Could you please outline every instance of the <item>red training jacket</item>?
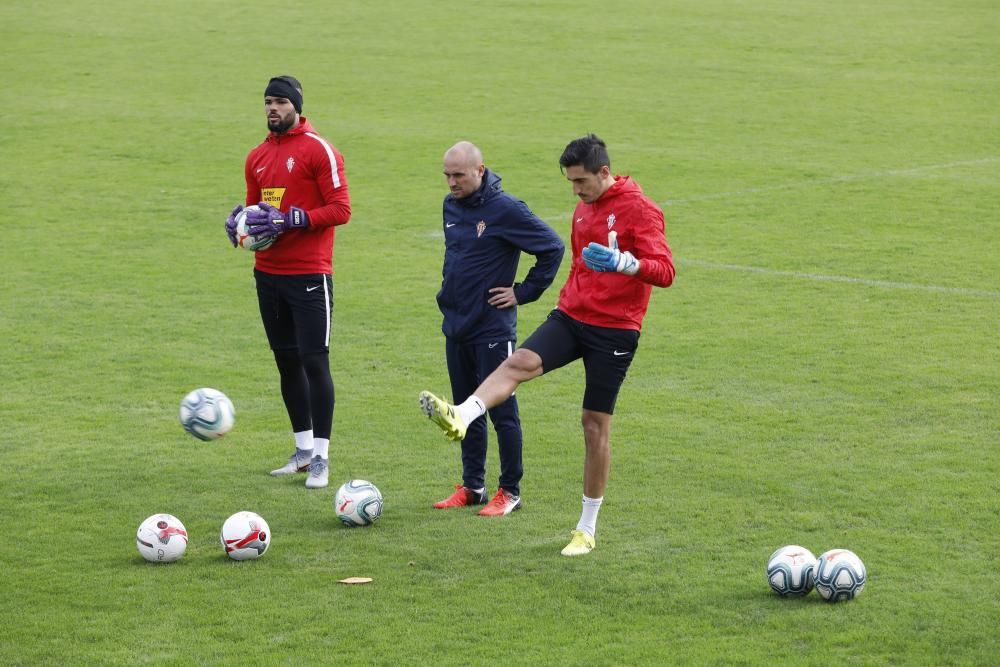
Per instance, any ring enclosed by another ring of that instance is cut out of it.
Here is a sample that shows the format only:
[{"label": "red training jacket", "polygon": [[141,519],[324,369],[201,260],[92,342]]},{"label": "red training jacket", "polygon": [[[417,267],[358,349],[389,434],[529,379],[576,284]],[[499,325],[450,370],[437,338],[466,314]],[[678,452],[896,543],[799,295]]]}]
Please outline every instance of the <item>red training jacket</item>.
[{"label": "red training jacket", "polygon": [[298,125],[283,134],[268,133],[266,140],[248,153],[245,165],[245,176],[247,187],[246,206],[264,201],[286,213],[293,206],[306,210],[311,225],[305,230],[291,230],[280,235],[272,246],[255,253],[255,268],[267,273],[286,275],[319,273],[332,275],[332,259],[336,225],[346,224],[350,219],[351,211],[343,158],[329,142],[316,133],[303,115]]},{"label": "red training jacket", "polygon": [[[615,176],[615,182],[594,204],[579,202],[573,214],[572,233],[572,262],[569,277],[561,290],[557,308],[576,320],[595,326],[621,329],[640,330],[653,286],[668,287],[676,276],[671,254],[665,235],[664,217],[660,208],[642,193],[640,186],[629,177]],[[630,251],[640,262],[640,270],[634,277],[615,272],[595,272],[586,266],[580,253],[591,241],[608,246],[608,232],[616,231],[620,251]]]}]

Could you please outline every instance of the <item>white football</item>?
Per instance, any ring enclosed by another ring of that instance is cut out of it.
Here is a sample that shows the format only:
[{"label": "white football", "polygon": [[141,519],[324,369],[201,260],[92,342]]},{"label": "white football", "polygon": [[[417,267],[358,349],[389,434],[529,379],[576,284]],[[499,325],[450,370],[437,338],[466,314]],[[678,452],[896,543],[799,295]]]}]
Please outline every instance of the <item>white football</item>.
[{"label": "white football", "polygon": [[136,536],[136,543],[139,552],[145,560],[152,562],[173,562],[181,558],[186,550],[188,539],[187,532],[183,524],[175,516],[168,514],[154,514],[143,521],[138,528]]},{"label": "white football", "polygon": [[867,578],[865,566],[858,556],[850,550],[840,549],[834,549],[825,552],[819,556],[815,577],[815,586],[818,594],[825,600],[833,602],[854,599],[864,588]]},{"label": "white football", "polygon": [[381,493],[375,485],[365,480],[350,480],[342,485],[338,490],[334,499],[334,507],[337,517],[347,526],[368,526],[380,518],[383,507],[383,498]]},{"label": "white football", "polygon": [[220,534],[220,541],[228,556],[235,560],[250,560],[260,558],[267,550],[271,542],[271,533],[267,522],[256,513],[248,511],[242,511],[234,514],[227,519],[223,525]]},{"label": "white football", "polygon": [[180,405],[180,423],[187,432],[198,439],[208,441],[222,437],[232,429],[235,419],[235,409],[231,401],[223,392],[210,388],[200,388],[192,391],[185,396]]},{"label": "white football", "polygon": [[250,235],[247,230],[246,220],[248,212],[261,210],[256,204],[245,208],[236,215],[236,236],[239,247],[254,252],[266,249],[272,245],[275,239],[275,236],[262,237]]},{"label": "white football", "polygon": [[789,545],[776,550],[770,557],[767,565],[766,574],[768,583],[775,592],[783,596],[802,596],[808,594],[813,588],[817,559],[811,551],[798,545]]}]

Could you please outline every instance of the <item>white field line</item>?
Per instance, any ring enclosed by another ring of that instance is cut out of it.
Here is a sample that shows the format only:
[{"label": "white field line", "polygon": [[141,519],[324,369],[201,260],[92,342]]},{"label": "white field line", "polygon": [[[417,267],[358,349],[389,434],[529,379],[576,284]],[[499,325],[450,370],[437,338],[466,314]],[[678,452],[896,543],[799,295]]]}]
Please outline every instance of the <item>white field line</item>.
[{"label": "white field line", "polygon": [[[1000,155],[980,159],[937,164],[907,168],[867,172],[838,176],[825,177],[758,187],[712,193],[677,199],[669,199],[657,204],[666,207],[681,204],[694,203],[761,193],[824,185],[873,180],[890,177],[911,175],[947,169],[988,164],[1000,162]],[[540,216],[542,220],[551,224],[565,221],[570,216],[569,212],[550,215]]]},{"label": "white field line", "polygon": [[[953,168],[988,164],[1000,162],[1000,157],[994,157],[898,169],[866,172],[856,174],[821,178],[702,195],[659,202],[661,206],[693,203],[760,193],[823,185],[873,180],[890,177],[903,176]],[[859,284],[878,288],[916,290],[993,298],[1000,298],[1000,292],[967,288],[960,288],[828,275],[776,270],[760,267],[727,264],[675,257],[677,263],[713,269],[745,272],[823,282],[835,282]],[[541,218],[550,223],[557,223],[566,220],[567,214],[548,216]]]},{"label": "white field line", "polygon": [[906,290],[913,290],[971,296],[994,298],[1000,298],[1000,291],[996,291],[899,282],[802,272],[775,270],[761,267],[718,263],[688,259],[677,259],[677,264],[695,266],[710,269],[745,272],[765,275],[823,282],[830,282],[849,283],[880,288]]},{"label": "white field line", "polygon": [[867,172],[857,174],[819,178],[766,186],[714,193],[678,199],[671,199],[659,204],[664,206],[714,200],[745,195],[823,185],[862,181],[876,180],[881,178],[919,174],[932,171],[1000,162],[1000,157],[991,157],[974,160],[962,161],[909,168]]}]

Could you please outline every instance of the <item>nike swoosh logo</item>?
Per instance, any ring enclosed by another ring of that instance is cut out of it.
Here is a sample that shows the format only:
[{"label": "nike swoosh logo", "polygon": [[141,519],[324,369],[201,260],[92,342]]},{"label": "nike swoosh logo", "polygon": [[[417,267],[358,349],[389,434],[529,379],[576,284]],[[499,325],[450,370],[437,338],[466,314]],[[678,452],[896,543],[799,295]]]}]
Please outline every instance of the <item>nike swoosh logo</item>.
[{"label": "nike swoosh logo", "polygon": [[266,165],[265,167],[256,168],[255,173],[259,173],[265,169],[266,169]]},{"label": "nike swoosh logo", "polygon": [[321,287],[323,285],[316,285],[314,286],[307,286],[306,289],[307,292],[311,292]]},{"label": "nike swoosh logo", "polygon": [[446,223],[445,226],[446,228],[450,228],[454,226],[458,223]]},{"label": "nike swoosh logo", "polygon": [[489,349],[491,349],[495,348],[498,344],[499,343],[492,343],[488,345]]},{"label": "nike swoosh logo", "polygon": [[576,220],[577,224],[578,223],[583,221],[585,219],[582,217],[578,218]]},{"label": "nike swoosh logo", "polygon": [[628,350],[623,352],[615,350],[613,352],[614,356],[624,356],[629,354]]}]

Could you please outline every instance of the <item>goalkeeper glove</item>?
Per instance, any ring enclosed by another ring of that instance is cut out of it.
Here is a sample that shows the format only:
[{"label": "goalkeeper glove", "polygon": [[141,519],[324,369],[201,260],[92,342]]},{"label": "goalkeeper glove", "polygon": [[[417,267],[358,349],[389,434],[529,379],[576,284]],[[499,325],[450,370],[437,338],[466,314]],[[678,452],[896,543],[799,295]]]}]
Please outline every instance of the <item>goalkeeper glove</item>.
[{"label": "goalkeeper glove", "polygon": [[586,265],[592,270],[599,272],[618,272],[628,275],[635,275],[639,269],[639,261],[629,251],[619,251],[616,232],[609,232],[609,243],[608,247],[592,241],[582,252],[582,257]]},{"label": "goalkeeper glove", "polygon": [[237,205],[227,219],[225,225],[225,229],[231,243],[235,247],[238,245],[236,232],[237,224],[236,217],[243,209],[243,205]]},{"label": "goalkeeper glove", "polygon": [[250,235],[261,238],[274,237],[290,229],[304,229],[310,226],[309,219],[305,210],[295,207],[291,207],[287,214],[268,204],[263,202],[258,205],[259,211],[251,211],[247,216],[247,231]]}]

